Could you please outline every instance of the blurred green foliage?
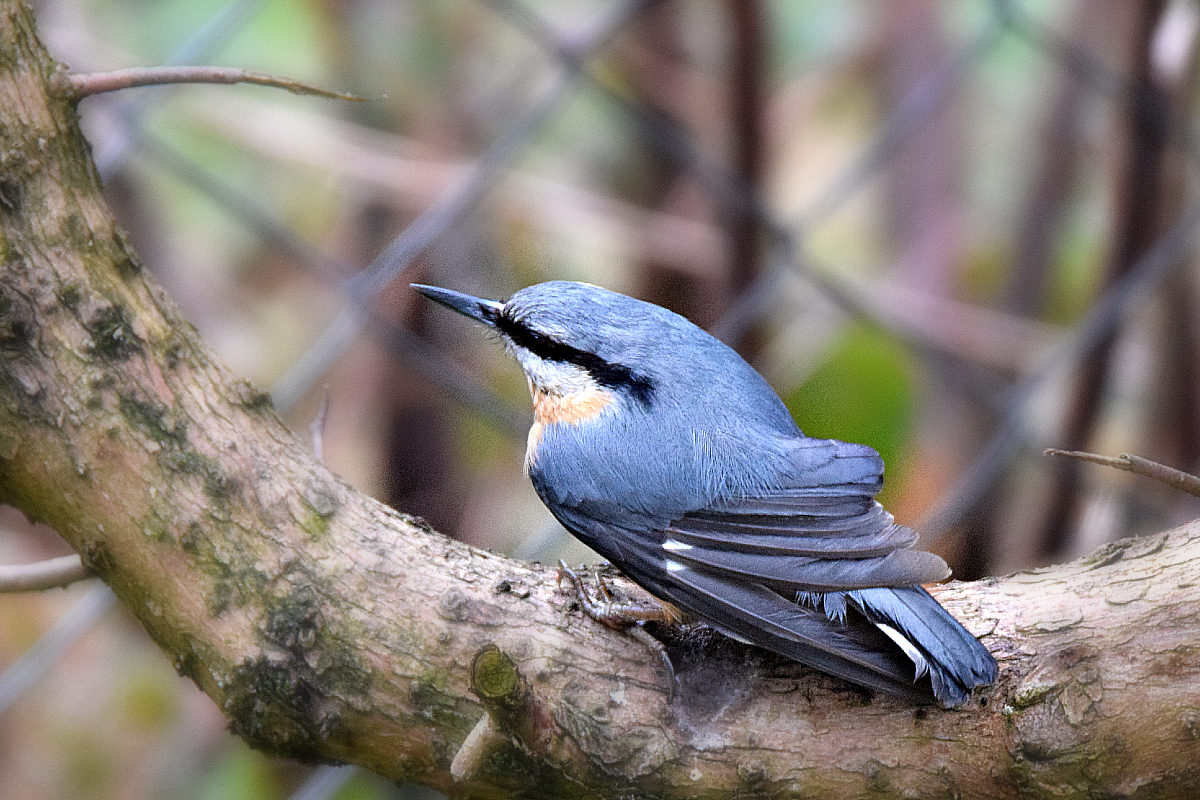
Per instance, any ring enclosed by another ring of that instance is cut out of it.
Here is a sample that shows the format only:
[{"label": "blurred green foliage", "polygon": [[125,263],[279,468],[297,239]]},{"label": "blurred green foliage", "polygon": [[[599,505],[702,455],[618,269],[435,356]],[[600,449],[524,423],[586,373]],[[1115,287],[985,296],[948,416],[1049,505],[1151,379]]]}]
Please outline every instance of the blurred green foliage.
[{"label": "blurred green foliage", "polygon": [[119,682],[114,691],[114,713],[132,725],[142,728],[149,733],[160,731],[177,720],[180,710],[178,688],[174,680],[164,680],[163,670],[149,667],[144,664],[140,664],[122,673]]},{"label": "blurred green foliage", "polygon": [[53,743],[62,760],[57,765],[59,772],[57,776],[59,789],[68,793],[70,797],[84,800],[114,796],[114,790],[119,790],[118,782],[120,777],[116,760],[112,758],[110,743],[98,728],[63,725],[56,730]]},{"label": "blurred green foliage", "polygon": [[914,363],[908,352],[893,339],[873,328],[857,323],[848,326],[829,350],[827,359],[801,384],[782,395],[785,403],[800,427],[807,435],[863,443],[876,449],[884,459],[888,477],[884,491],[899,484],[899,476],[903,474],[904,455],[912,428],[915,408]]},{"label": "blurred green foliage", "polygon": [[285,798],[288,794],[280,780],[279,762],[239,744],[226,747],[219,758],[203,775],[197,789],[196,800],[272,800]]}]

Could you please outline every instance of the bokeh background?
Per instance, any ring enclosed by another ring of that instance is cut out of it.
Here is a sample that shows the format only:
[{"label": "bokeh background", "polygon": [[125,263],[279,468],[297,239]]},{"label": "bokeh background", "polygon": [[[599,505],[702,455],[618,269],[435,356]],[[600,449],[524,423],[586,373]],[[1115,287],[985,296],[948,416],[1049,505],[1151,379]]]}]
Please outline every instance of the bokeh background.
[{"label": "bokeh background", "polygon": [[[1044,446],[1139,454],[1193,472],[1200,458],[1195,179],[1200,156],[1192,123],[1200,10],[1191,2],[1085,0],[1048,4],[999,0],[870,2],[461,0],[46,0],[35,4],[51,52],[79,73],[167,63],[214,63],[285,75],[365,97],[354,104],[253,87],[194,86],[131,90],[84,100],[80,111],[111,201],[145,261],[224,359],[273,395],[280,413],[304,439],[325,395],[324,460],[358,487],[471,544],[542,561],[589,559],[542,508],[521,472],[529,403],[522,374],[480,331],[415,296],[406,285],[416,280],[497,298],[544,279],[582,279],[672,307],[733,344],[769,378],[807,433],[870,443],[886,457],[885,503],[968,579],[1074,558],[1113,538],[1157,531],[1200,515],[1196,500],[1129,474],[1043,457]],[[173,668],[94,580],[45,594],[0,596],[0,798],[428,798],[436,795],[352,770],[316,769],[259,755],[228,734],[218,710]],[[67,552],[55,533],[0,510],[0,563],[22,563]]]}]

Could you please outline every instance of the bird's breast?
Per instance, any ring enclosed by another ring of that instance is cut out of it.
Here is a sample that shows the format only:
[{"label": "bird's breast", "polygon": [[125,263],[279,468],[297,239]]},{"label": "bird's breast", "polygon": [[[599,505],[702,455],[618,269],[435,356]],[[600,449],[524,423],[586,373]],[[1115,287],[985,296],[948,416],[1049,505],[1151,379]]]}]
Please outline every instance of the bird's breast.
[{"label": "bird's breast", "polygon": [[564,425],[579,425],[595,419],[616,400],[612,391],[598,386],[591,386],[569,393],[551,392],[531,382],[530,387],[534,411],[534,421],[528,434],[525,464],[526,473],[536,462],[539,447],[546,428]]}]

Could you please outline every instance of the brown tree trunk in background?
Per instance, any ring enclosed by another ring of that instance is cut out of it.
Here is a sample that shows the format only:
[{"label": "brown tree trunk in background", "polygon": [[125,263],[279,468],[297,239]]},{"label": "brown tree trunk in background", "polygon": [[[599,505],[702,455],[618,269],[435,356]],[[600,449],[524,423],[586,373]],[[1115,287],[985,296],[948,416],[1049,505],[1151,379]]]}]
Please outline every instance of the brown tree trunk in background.
[{"label": "brown tree trunk in background", "polygon": [[[962,170],[957,158],[963,150],[957,103],[944,103],[938,111],[921,120],[921,135],[913,136],[890,158],[886,172],[889,203],[887,209],[893,239],[900,253],[893,273],[897,283],[940,297],[952,296],[957,286],[962,259]],[[879,24],[885,37],[879,82],[883,92],[884,108],[891,108],[918,88],[950,54],[934,0],[902,0],[886,4],[886,16]]]},{"label": "brown tree trunk in background", "polygon": [[[1012,270],[1005,293],[1004,304],[1008,311],[1021,316],[1036,317],[1043,311],[1053,267],[1061,225],[1084,151],[1081,116],[1086,105],[1083,80],[1073,71],[1063,71],[1059,87],[1050,98],[1036,136],[1037,151],[1032,160],[1034,170],[1029,180],[1030,193],[1024,204],[1020,226],[1017,232]],[[1110,29],[1111,20],[1096,13],[1092,3],[1076,2],[1074,11],[1067,16],[1075,42],[1090,50]]]},{"label": "brown tree trunk in background", "polygon": [[[688,61],[686,29],[688,8],[684,4],[668,0],[650,6],[627,31],[625,41],[614,51],[617,59],[631,65],[625,75],[638,102],[650,118],[661,117],[680,130],[706,160],[721,162],[708,154],[722,152],[729,142],[732,98],[725,93],[727,86],[710,86],[697,79],[697,71]],[[639,279],[638,296],[674,310],[706,329],[719,320],[732,296],[727,270],[734,257],[730,250],[704,264],[663,259],[652,253],[635,268]],[[632,142],[629,163],[637,165],[636,173],[623,177],[635,202],[680,218],[706,222],[729,219],[721,201],[687,166],[677,160],[647,157],[643,144]],[[730,223],[724,224],[725,244],[732,248]]]},{"label": "brown tree trunk in background", "polygon": [[[728,6],[732,39],[729,90],[731,103],[730,132],[734,174],[752,194],[761,195],[766,155],[765,148],[765,76],[767,11],[760,0],[730,0]],[[727,292],[729,297],[737,297],[750,288],[762,273],[763,227],[754,210],[744,205],[728,208],[725,215],[730,244]],[[732,343],[743,356],[752,361],[762,346],[761,327],[753,326]]]},{"label": "brown tree trunk in background", "polygon": [[[1052,278],[1058,266],[1062,229],[1080,167],[1087,153],[1085,114],[1090,102],[1102,102],[1088,91],[1084,78],[1071,69],[1062,69],[1059,86],[1046,103],[1033,139],[1036,151],[1031,160],[1033,171],[1027,181],[1029,188],[1015,237],[1013,263],[1003,300],[1005,310],[1021,317],[1039,318],[1046,309]],[[986,505],[991,509],[1026,508],[1026,514],[996,519],[985,545],[996,557],[989,559],[989,571],[1005,571],[1006,565],[1035,563],[1041,544],[1050,492],[1043,469],[1057,469],[1057,465],[1039,462],[1037,470],[1017,471],[993,491]],[[1090,52],[1114,51],[1125,38],[1113,15],[1097,14],[1094,2],[1078,0],[1062,16],[1064,27],[1069,30],[1073,44]]]},{"label": "brown tree trunk in background", "polygon": [[[1121,104],[1124,142],[1115,207],[1114,234],[1103,290],[1119,281],[1155,242],[1166,222],[1163,196],[1165,155],[1169,136],[1169,98],[1155,78],[1151,63],[1151,48],[1166,5],[1165,0],[1144,0],[1137,5],[1131,31],[1131,61],[1129,72],[1134,85]],[[1104,337],[1081,363],[1078,382],[1072,391],[1059,447],[1070,450],[1087,450],[1109,382],[1112,354],[1119,331],[1114,330]],[[1046,518],[1038,542],[1037,560],[1050,562],[1067,550],[1081,504],[1083,486],[1079,464],[1068,461],[1055,462],[1055,475]]]},{"label": "brown tree trunk in background", "polygon": [[1189,796],[1200,777],[1200,525],[1109,547],[1074,565],[938,590],[939,599],[990,646],[1002,664],[1001,682],[967,710],[915,709],[731,643],[692,646],[677,655],[681,688],[672,704],[658,657],[635,639],[584,620],[556,590],[553,572],[458,545],[355,491],[311,458],[273,414],[265,397],[229,374],[138,262],[103,202],[64,74],[42,49],[24,4],[0,0],[0,260],[0,498],[55,527],[134,614],[180,672],[195,681],[226,714],[234,731],[265,751],[306,759],[349,761],[394,779],[425,782],[457,797],[965,797]]},{"label": "brown tree trunk in background", "polygon": [[[1195,268],[1176,272],[1165,280],[1162,295],[1166,316],[1158,331],[1161,343],[1156,386],[1162,389],[1149,405],[1150,448],[1145,455],[1189,471],[1200,469],[1200,318],[1195,309],[1200,296]],[[1191,119],[1195,110],[1194,92],[1196,71],[1200,57],[1200,36],[1193,26],[1198,11],[1184,6],[1164,15],[1163,26],[1172,26],[1170,39],[1185,41],[1186,46],[1170,54],[1161,48],[1155,61],[1155,80],[1166,95],[1169,106],[1178,121]],[[1190,182],[1191,148],[1176,146],[1167,152],[1163,180],[1164,219],[1173,219],[1181,213]]]},{"label": "brown tree trunk in background", "polygon": [[[938,111],[920,120],[920,133],[910,136],[889,161],[886,171],[886,212],[893,249],[898,253],[890,278],[897,284],[937,298],[954,298],[959,288],[959,274],[963,260],[960,210],[963,206],[959,104],[947,101]],[[881,48],[877,79],[884,113],[912,96],[949,55],[949,45],[935,1],[929,0],[903,0],[881,6],[878,32]],[[916,421],[910,476],[944,476],[948,482],[956,467],[953,460],[966,458],[975,448],[988,422],[976,399],[946,388],[921,404],[921,415]],[[990,574],[994,529],[990,504],[975,510],[939,547],[959,578],[974,579]],[[919,518],[926,508],[898,508],[902,519]],[[933,498],[933,491],[914,491],[910,497]]]}]

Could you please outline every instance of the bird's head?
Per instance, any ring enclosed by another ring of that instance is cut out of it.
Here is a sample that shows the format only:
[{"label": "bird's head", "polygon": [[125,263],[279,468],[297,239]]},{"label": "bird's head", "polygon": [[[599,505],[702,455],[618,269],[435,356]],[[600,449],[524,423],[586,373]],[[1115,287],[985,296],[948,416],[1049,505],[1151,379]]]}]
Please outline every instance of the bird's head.
[{"label": "bird's head", "polygon": [[414,284],[413,288],[433,300],[496,331],[519,363],[529,379],[535,402],[572,400],[595,411],[620,397],[647,408],[653,404],[663,374],[662,365],[656,362],[655,349],[667,339],[680,339],[680,331],[699,330],[682,318],[657,306],[588,284],[553,280],[527,287],[504,302],[483,299],[446,289]]},{"label": "bird's head", "polygon": [[[800,434],[786,407],[762,377],[734,351],[681,316],[659,306],[588,284],[553,280],[524,288],[504,302],[482,299],[454,291],[414,284],[414,288],[429,298],[494,330],[527,373],[535,414],[526,457],[527,468],[538,460],[539,443],[547,430],[561,431],[603,418],[618,425],[605,431],[619,431],[625,448],[620,452],[687,463],[694,457],[707,464],[719,450],[724,463],[753,452],[760,462],[766,440],[788,440]],[[740,485],[753,478],[762,463],[739,465]],[[780,460],[789,458],[783,449],[777,449]],[[588,424],[589,436],[597,431]]]}]

